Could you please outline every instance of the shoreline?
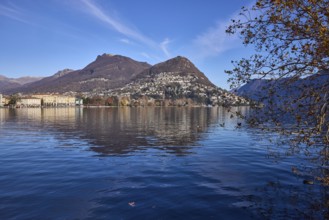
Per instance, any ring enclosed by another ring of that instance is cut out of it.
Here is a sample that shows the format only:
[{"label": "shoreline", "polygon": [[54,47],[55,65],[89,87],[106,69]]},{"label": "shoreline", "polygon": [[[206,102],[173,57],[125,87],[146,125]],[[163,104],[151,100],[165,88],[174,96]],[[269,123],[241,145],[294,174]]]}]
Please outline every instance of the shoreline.
[{"label": "shoreline", "polygon": [[163,106],[159,106],[151,105],[153,106],[145,105],[140,105],[136,106],[132,105],[109,106],[101,105],[81,105],[79,106],[18,106],[0,106],[0,109],[27,109],[27,108],[31,109],[35,109],[39,108],[43,109],[44,108],[121,108],[123,107],[136,108],[140,107],[145,108],[152,107],[150,108],[159,107],[179,107],[177,108],[186,107],[192,107],[190,108],[201,107],[209,108],[216,107],[227,107],[225,108],[232,107],[251,107],[251,105],[170,105],[166,106],[162,105]]}]

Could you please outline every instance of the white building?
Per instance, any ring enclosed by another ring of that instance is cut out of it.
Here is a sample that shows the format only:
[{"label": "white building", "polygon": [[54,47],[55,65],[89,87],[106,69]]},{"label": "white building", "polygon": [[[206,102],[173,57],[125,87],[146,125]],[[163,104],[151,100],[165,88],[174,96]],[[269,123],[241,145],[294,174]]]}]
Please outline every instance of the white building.
[{"label": "white building", "polygon": [[78,106],[82,106],[83,104],[83,99],[79,98],[76,98],[75,100],[75,104]]},{"label": "white building", "polygon": [[76,101],[75,97],[64,96],[58,95],[33,95],[34,98],[37,98],[42,100],[42,105],[45,106],[74,106],[76,105]]},{"label": "white building", "polygon": [[3,105],[3,97],[1,93],[0,95],[0,107],[4,106]]},{"label": "white building", "polygon": [[18,106],[25,107],[40,107],[41,105],[41,99],[37,98],[21,98],[17,103]]}]

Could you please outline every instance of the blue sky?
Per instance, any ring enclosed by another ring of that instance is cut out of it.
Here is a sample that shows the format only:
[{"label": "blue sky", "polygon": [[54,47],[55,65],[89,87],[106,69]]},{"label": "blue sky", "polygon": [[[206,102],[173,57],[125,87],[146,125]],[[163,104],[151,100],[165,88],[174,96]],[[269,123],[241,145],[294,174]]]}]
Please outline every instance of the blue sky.
[{"label": "blue sky", "polygon": [[81,69],[94,60],[96,56],[105,53],[118,54],[130,57],[136,60],[155,64],[179,55],[188,57],[213,83],[228,90],[227,77],[223,70],[232,68],[231,60],[236,60],[251,53],[248,48],[243,46],[238,36],[229,36],[224,32],[230,20],[236,17],[241,7],[247,5],[251,5],[251,1],[241,0],[93,0],[0,0],[0,75],[15,78],[22,76],[49,76],[64,68]]}]

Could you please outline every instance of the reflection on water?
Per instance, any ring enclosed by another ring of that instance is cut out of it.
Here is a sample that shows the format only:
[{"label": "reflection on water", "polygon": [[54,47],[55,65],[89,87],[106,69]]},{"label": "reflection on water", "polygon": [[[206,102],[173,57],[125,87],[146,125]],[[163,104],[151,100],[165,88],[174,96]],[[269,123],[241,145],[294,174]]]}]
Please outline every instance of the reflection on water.
[{"label": "reflection on water", "polygon": [[[179,155],[188,154],[190,149],[196,141],[207,135],[207,130],[214,126],[219,126],[218,123],[224,124],[228,127],[236,126],[235,122],[240,120],[230,118],[231,114],[228,114],[226,109],[220,108],[164,108],[151,107],[147,108],[90,108],[86,109],[80,108],[30,108],[17,110],[11,109],[4,114],[18,122],[22,121],[43,129],[55,129],[62,132],[69,138],[77,138],[71,135],[77,135],[81,138],[87,140],[93,145],[90,149],[101,154],[110,155],[124,154],[139,149],[152,146]],[[247,107],[239,107],[240,111],[247,111]],[[63,134],[61,133],[59,138],[63,138]]]},{"label": "reflection on water", "polygon": [[[323,186],[307,171],[328,173],[328,160],[322,155],[326,148],[319,145],[308,155],[285,144],[279,144],[281,137],[276,134],[249,128],[224,108],[183,108],[139,107],[135,108],[68,108],[0,109],[0,202],[0,218],[5,219],[323,219],[328,218],[329,195],[327,186]],[[249,110],[245,108],[232,108],[232,112],[241,111],[246,115]],[[312,180],[314,184],[304,184],[304,179]]]}]

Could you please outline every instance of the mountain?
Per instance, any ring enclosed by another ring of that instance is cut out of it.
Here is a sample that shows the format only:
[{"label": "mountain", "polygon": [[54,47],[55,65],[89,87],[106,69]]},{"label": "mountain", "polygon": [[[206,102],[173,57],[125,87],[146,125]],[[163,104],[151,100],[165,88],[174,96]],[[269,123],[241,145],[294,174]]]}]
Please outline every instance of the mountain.
[{"label": "mountain", "polygon": [[259,111],[255,111],[256,117],[258,121],[265,121],[269,119],[273,119],[277,122],[283,123],[298,123],[302,120],[310,124],[314,124],[318,119],[320,112],[326,112],[326,106],[329,102],[329,72],[323,71],[316,74],[303,78],[283,78],[276,81],[272,80],[258,79],[253,80],[239,88],[235,92],[237,95],[262,103],[263,108],[259,109]]},{"label": "mountain", "polygon": [[46,77],[41,80],[4,90],[5,95],[20,92],[24,94],[43,93],[56,93],[76,95],[78,93],[88,98],[97,97],[112,97],[111,100],[116,100],[125,99],[124,104],[129,98],[129,103],[139,102],[142,100],[166,100],[166,105],[204,104],[219,105],[248,104],[246,100],[215,86],[201,71],[197,69],[193,63],[185,57],[179,56],[161,63],[152,66],[145,62],[139,62],[125,56],[117,55],[104,54],[99,56],[91,63],[82,69],[78,70],[65,69],[56,73],[50,77]]},{"label": "mountain", "polygon": [[155,65],[137,75],[134,79],[136,80],[144,78],[144,79],[156,77],[159,74],[165,74],[168,76],[186,77],[191,76],[195,77],[195,82],[203,84],[209,86],[214,86],[204,74],[199,70],[198,70],[192,62],[186,58],[181,56],[177,56],[177,57]]},{"label": "mountain", "polygon": [[131,97],[136,100],[140,100],[144,97],[150,97],[154,99],[169,100],[173,102],[172,104],[179,102],[183,104],[187,102],[192,102],[196,104],[210,104],[214,105],[233,104],[247,104],[246,100],[241,98],[215,86],[201,71],[197,69],[191,61],[184,57],[179,56],[169,60],[155,65],[143,71],[135,76],[132,82],[121,88],[110,90],[105,93],[109,96],[118,96],[123,95]]},{"label": "mountain", "polygon": [[69,73],[75,71],[71,69],[64,69],[62,70],[61,70],[54,74],[53,76],[49,77],[49,79],[55,79],[63,76]]},{"label": "mountain", "polygon": [[16,89],[22,86],[27,84],[32,83],[41,79],[43,78],[41,77],[29,77],[31,76],[16,78],[10,78],[0,75],[0,93],[1,93],[8,90],[15,89]]},{"label": "mountain", "polygon": [[0,93],[4,93],[7,90],[15,89],[20,87],[21,85],[21,84],[14,82],[12,82],[12,81],[0,78]]},{"label": "mountain", "polygon": [[139,62],[127,57],[116,55],[105,54],[97,56],[96,60],[91,63],[84,68],[80,70],[73,71],[68,69],[60,71],[53,75],[54,76],[47,77],[39,81],[11,90],[6,90],[6,93],[20,92],[27,93],[37,93],[58,92],[62,93],[71,91],[76,92],[88,92],[92,91],[97,92],[122,86],[130,82],[133,77],[137,74],[150,67],[150,65],[144,62]]},{"label": "mountain", "polygon": [[[273,122],[277,125],[283,124],[291,129],[295,125],[298,129],[303,128],[313,128],[314,125],[318,127],[314,130],[308,130],[311,132],[318,132],[320,127],[324,131],[328,131],[327,123],[329,119],[328,111],[329,95],[329,71],[323,71],[316,74],[302,78],[290,77],[292,78],[283,78],[279,80],[275,80],[255,79],[235,90],[235,94],[255,101],[262,104],[262,108],[255,108],[249,116],[250,123],[262,123]],[[300,134],[304,134],[302,129]]]},{"label": "mountain", "polygon": [[276,81],[272,80],[260,79],[255,79],[244,85],[239,88],[233,90],[232,92],[240,96],[257,101],[262,102],[265,104],[270,101],[276,104],[284,104],[289,102],[300,97],[310,95],[311,92],[323,93],[324,96],[325,91],[329,91],[329,72],[325,71],[322,71],[317,74],[312,75],[304,78],[284,78]]},{"label": "mountain", "polygon": [[19,83],[21,85],[30,84],[28,83],[33,83],[33,82],[41,80],[44,77],[38,77],[24,76],[26,77],[22,77],[14,79],[13,80],[13,81]]},{"label": "mountain", "polygon": [[29,93],[33,93],[38,91],[42,91],[45,90],[46,92],[48,87],[51,88],[54,81],[56,81],[56,79],[60,78],[74,71],[74,70],[69,69],[65,69],[59,71],[53,75],[49,77],[46,77],[38,81],[33,82],[33,83],[22,85],[21,87],[12,89],[10,90],[6,90],[5,93],[14,93],[18,92]]}]

